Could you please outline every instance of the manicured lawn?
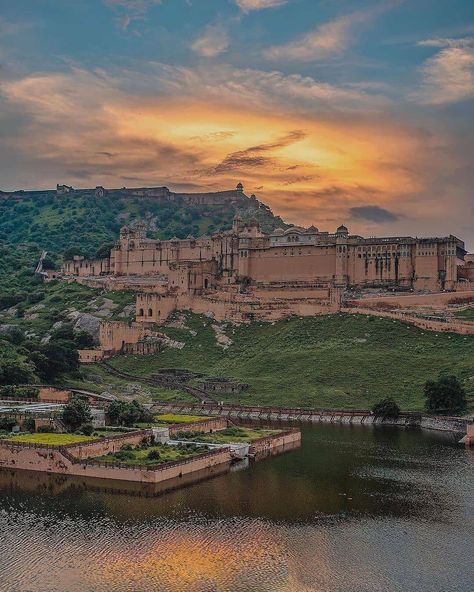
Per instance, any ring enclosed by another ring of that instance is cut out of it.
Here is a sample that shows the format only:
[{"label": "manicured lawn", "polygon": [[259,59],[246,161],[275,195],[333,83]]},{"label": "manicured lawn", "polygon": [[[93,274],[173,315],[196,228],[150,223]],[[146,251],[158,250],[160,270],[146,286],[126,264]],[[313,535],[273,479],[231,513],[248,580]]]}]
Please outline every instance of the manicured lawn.
[{"label": "manicured lawn", "polygon": [[55,446],[59,446],[89,441],[97,439],[97,437],[81,435],[69,434],[45,433],[36,433],[32,434],[25,434],[9,437],[8,440],[15,442],[22,442],[36,444],[45,444]]},{"label": "manicured lawn", "polygon": [[250,389],[239,394],[219,394],[220,401],[244,404],[330,408],[367,409],[384,397],[392,396],[403,410],[421,411],[424,405],[423,386],[427,380],[436,379],[441,370],[457,375],[467,390],[469,406],[474,410],[474,336],[427,331],[395,320],[363,315],[340,314],[305,318],[294,317],[273,323],[255,323],[236,326],[227,323],[224,331],[234,342],[226,351],[217,346],[211,319],[186,313],[186,329],[159,327],[171,337],[186,343],[184,349],[168,349],[150,356],[119,356],[110,361],[115,367],[139,376],[149,376],[163,368],[180,368],[204,373],[209,376],[225,376],[250,384]]},{"label": "manicured lawn", "polygon": [[188,439],[194,441],[223,444],[236,443],[248,443],[263,437],[269,436],[277,433],[281,430],[254,429],[239,427],[231,427],[226,429],[210,433],[203,434],[190,432],[184,434],[180,433],[176,436],[180,439]]},{"label": "manicured lawn", "polygon": [[[101,462],[119,462],[129,464],[159,464],[172,461],[185,459],[206,452],[205,448],[191,445],[179,446],[169,446],[165,444],[158,445],[144,448],[138,448],[131,450],[124,450],[94,458]],[[151,459],[147,457],[151,451],[157,451],[160,455],[158,459]]]},{"label": "manicured lawn", "polygon": [[192,415],[178,414],[174,414],[170,413],[168,414],[156,415],[155,419],[158,423],[173,424],[189,423],[194,422],[205,421],[209,419],[209,416]]}]

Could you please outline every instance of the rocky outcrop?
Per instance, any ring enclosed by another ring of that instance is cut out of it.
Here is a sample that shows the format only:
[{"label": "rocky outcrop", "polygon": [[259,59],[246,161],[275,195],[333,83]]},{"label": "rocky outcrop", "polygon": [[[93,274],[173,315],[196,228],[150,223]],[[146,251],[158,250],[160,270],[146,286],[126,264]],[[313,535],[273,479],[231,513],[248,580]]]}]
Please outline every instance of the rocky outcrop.
[{"label": "rocky outcrop", "polygon": [[67,316],[68,319],[73,322],[75,330],[84,331],[90,335],[94,338],[97,342],[99,338],[99,331],[101,319],[93,315],[88,313],[83,313],[75,310],[68,313]]}]

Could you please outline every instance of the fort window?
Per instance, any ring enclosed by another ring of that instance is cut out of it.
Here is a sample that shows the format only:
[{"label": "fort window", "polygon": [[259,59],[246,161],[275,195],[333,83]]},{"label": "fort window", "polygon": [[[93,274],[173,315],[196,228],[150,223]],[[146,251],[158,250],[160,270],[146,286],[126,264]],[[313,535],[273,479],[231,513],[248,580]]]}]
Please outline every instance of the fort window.
[{"label": "fort window", "polygon": [[149,317],[153,316],[153,311],[150,307],[148,310],[148,315]]},{"label": "fort window", "polygon": [[144,309],[142,308],[140,308],[139,312],[139,316],[144,316]]}]

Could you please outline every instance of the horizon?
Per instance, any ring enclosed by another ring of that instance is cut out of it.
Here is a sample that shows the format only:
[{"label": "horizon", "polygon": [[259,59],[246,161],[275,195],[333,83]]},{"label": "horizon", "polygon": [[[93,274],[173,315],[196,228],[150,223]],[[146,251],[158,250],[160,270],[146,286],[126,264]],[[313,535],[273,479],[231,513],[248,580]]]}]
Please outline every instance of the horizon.
[{"label": "horizon", "polygon": [[0,169],[2,190],[50,189],[60,182],[79,187],[172,186],[174,192],[207,192],[235,186],[235,178],[286,221],[298,225],[332,227],[344,222],[361,235],[459,236],[471,251],[474,245],[472,185],[474,65],[473,5],[466,0],[443,2],[420,0],[414,5],[403,0],[365,1],[257,0],[210,0],[205,3],[188,0],[87,0],[72,2],[18,0],[14,3],[0,0],[0,116],[3,132],[0,142]]}]

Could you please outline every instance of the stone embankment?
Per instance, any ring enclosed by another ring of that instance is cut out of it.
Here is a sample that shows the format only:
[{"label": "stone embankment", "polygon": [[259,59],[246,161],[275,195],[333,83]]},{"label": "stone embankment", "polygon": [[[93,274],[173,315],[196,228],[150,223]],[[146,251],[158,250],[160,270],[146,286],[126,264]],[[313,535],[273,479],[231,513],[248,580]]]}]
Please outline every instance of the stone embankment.
[{"label": "stone embankment", "polygon": [[301,433],[299,429],[291,429],[286,431],[260,438],[252,441],[249,450],[249,455],[259,459],[268,456],[281,453],[287,450],[291,450],[300,445],[301,441]]},{"label": "stone embankment", "polygon": [[225,464],[230,465],[232,459],[230,448],[223,448],[208,452],[186,459],[152,465],[112,462],[108,463],[95,460],[94,456],[100,456],[121,449],[124,444],[139,444],[143,438],[152,435],[150,430],[124,434],[80,444],[74,444],[66,446],[53,446],[0,440],[0,468],[27,470],[95,478],[148,483],[158,483],[183,477],[188,474],[211,469],[215,466]]},{"label": "stone embankment", "polygon": [[388,418],[384,419],[376,416],[369,410],[308,409],[252,406],[232,405],[200,404],[157,402],[153,406],[153,411],[162,413],[167,412],[214,415],[245,421],[295,421],[313,423],[329,423],[369,425],[377,424],[413,427],[449,432],[457,434],[465,434],[468,426],[472,423],[472,419],[456,417],[432,416],[419,413],[401,413],[398,418]]}]

